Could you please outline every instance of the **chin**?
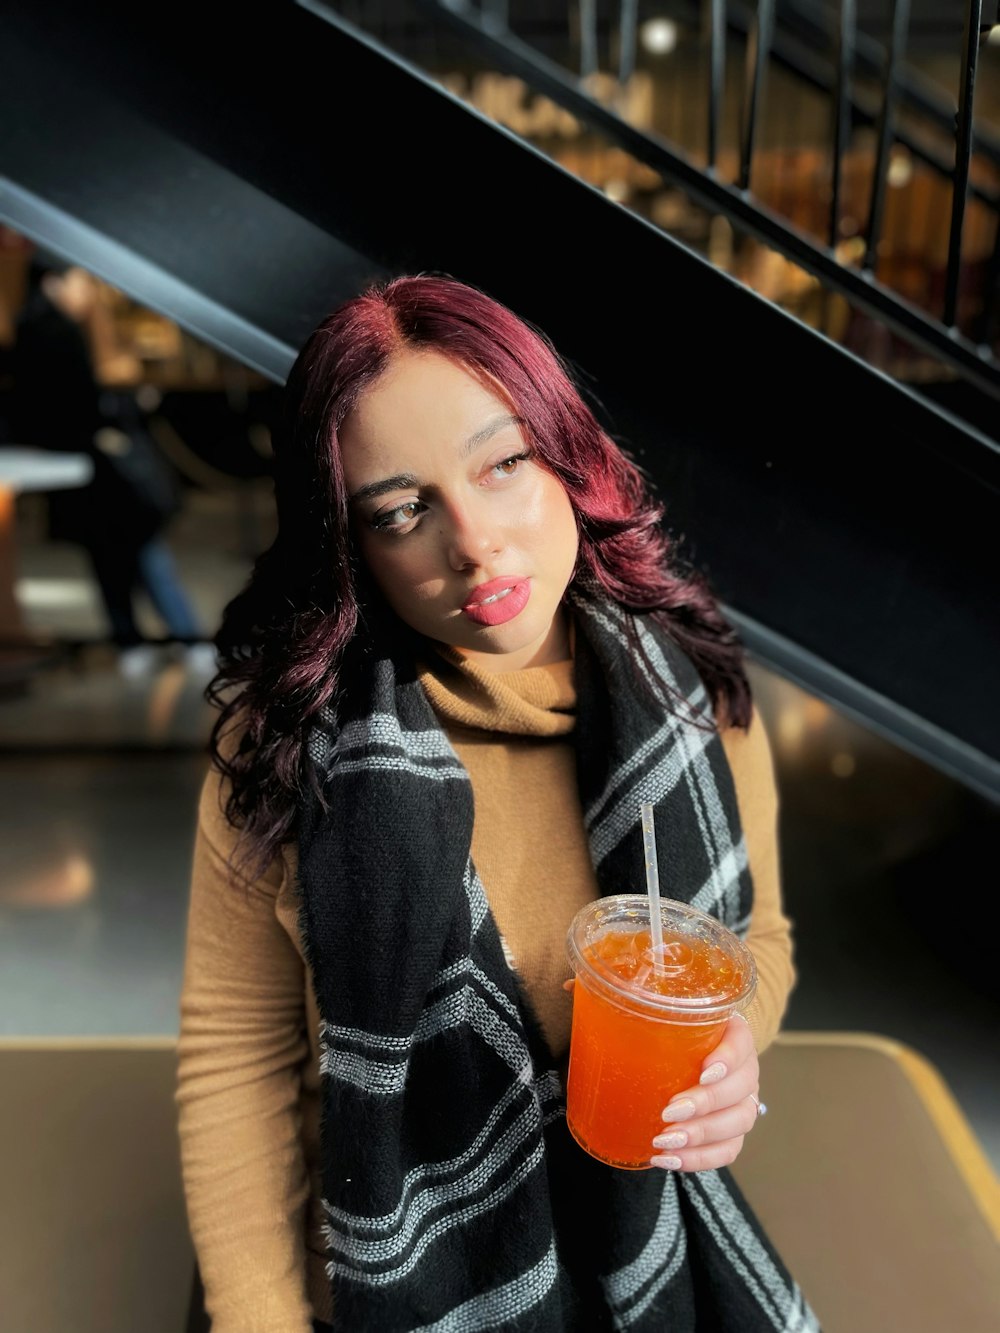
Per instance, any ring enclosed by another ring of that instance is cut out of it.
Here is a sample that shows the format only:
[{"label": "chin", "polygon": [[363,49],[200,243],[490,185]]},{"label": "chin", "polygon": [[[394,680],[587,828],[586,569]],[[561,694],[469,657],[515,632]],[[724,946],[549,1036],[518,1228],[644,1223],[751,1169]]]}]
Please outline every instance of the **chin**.
[{"label": "chin", "polygon": [[468,647],[472,650],[498,655],[523,652],[533,645],[541,646],[546,637],[546,632],[537,628],[521,627],[511,623],[502,626],[484,627],[479,633],[470,637]]},{"label": "chin", "polygon": [[522,669],[529,666],[547,664],[557,659],[550,648],[549,625],[516,627],[512,624],[507,626],[492,627],[457,647],[458,651],[489,660],[488,664],[491,670],[500,672],[509,661],[509,669]]}]

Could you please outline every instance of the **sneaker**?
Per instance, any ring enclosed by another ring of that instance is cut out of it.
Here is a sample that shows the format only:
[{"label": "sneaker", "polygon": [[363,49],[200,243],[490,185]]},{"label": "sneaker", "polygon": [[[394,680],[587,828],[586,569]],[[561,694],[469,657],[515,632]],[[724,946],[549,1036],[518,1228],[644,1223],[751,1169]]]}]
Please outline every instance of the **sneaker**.
[{"label": "sneaker", "polygon": [[218,662],[214,645],[209,642],[199,642],[187,646],[184,653],[184,659],[186,667],[194,676],[208,680],[215,674],[218,668]]},{"label": "sneaker", "polygon": [[155,671],[159,658],[158,648],[151,644],[138,644],[120,650],[118,657],[118,670],[124,679],[135,681],[148,677]]}]

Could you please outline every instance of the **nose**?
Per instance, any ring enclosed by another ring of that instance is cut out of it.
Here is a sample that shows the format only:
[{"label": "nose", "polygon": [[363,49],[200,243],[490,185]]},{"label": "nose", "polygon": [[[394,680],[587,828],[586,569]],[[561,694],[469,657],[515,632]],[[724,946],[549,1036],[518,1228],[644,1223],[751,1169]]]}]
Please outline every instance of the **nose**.
[{"label": "nose", "polygon": [[489,562],[503,551],[505,542],[501,526],[493,515],[487,502],[477,503],[472,499],[463,504],[449,505],[446,512],[444,537],[449,565],[457,573]]}]

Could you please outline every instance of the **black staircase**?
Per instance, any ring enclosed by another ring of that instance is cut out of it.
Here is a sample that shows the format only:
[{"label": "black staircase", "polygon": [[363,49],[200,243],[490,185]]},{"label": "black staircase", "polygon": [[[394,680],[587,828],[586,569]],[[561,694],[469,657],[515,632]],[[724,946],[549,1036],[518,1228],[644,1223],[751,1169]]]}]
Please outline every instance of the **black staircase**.
[{"label": "black staircase", "polygon": [[[153,21],[131,4],[78,5],[55,1],[0,18],[1,217],[278,380],[319,315],[367,275],[416,269],[444,270],[480,285],[544,328],[582,371],[623,439],[653,475],[668,504],[668,523],[710,575],[757,657],[983,792],[1000,795],[1000,720],[993,702],[1000,649],[993,536],[999,517],[1000,462],[994,441],[824,338],[478,114],[337,16],[274,0],[255,7],[180,1]],[[985,392],[996,367],[980,353]]]}]

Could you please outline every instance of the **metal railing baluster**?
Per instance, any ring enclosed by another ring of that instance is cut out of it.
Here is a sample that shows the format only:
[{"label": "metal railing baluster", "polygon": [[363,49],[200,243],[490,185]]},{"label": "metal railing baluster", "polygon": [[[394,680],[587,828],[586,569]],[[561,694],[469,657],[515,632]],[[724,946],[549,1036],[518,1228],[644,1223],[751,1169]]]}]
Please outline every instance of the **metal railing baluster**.
[{"label": "metal railing baluster", "polygon": [[596,0],[579,0],[580,78],[585,79],[597,72],[599,66],[597,34],[597,17]]},{"label": "metal railing baluster", "polygon": [[866,246],[862,267],[864,272],[873,272],[876,264],[885,204],[890,152],[893,134],[896,104],[898,97],[898,68],[906,42],[909,23],[909,0],[894,0],[890,37],[884,70],[884,92],[877,133],[877,147],[866,239]]},{"label": "metal railing baluster", "polygon": [[749,191],[754,138],[774,20],[774,0],[758,0],[756,15],[749,34],[746,56],[746,79],[743,115],[739,188],[743,191]]},{"label": "metal railing baluster", "polygon": [[620,0],[619,27],[619,62],[618,77],[619,83],[624,90],[635,71],[638,35],[638,0]]},{"label": "metal railing baluster", "polygon": [[851,87],[856,21],[855,0],[841,0],[837,36],[836,59],[836,85],[834,109],[833,163],[829,230],[829,244],[831,249],[836,247],[838,236],[843,158],[850,141],[851,131]]},{"label": "metal railing baluster", "polygon": [[994,244],[983,287],[982,307],[977,322],[975,341],[982,346],[990,344],[1000,304],[1000,200],[998,200],[997,223],[994,238]]},{"label": "metal railing baluster", "polygon": [[955,326],[961,261],[961,245],[971,161],[974,92],[982,14],[982,0],[969,0],[963,43],[963,55],[958,113],[956,121],[956,146],[953,182],[952,212],[943,319],[943,323],[950,328]]},{"label": "metal railing baluster", "polygon": [[717,165],[719,138],[722,116],[725,79],[726,35],[726,0],[712,0],[709,11],[710,31],[710,52],[709,105],[707,160],[708,169],[714,173]]},{"label": "metal railing baluster", "polygon": [[482,0],[482,21],[487,30],[499,35],[507,31],[509,27],[509,0]]}]

